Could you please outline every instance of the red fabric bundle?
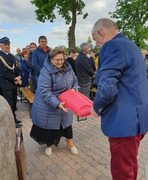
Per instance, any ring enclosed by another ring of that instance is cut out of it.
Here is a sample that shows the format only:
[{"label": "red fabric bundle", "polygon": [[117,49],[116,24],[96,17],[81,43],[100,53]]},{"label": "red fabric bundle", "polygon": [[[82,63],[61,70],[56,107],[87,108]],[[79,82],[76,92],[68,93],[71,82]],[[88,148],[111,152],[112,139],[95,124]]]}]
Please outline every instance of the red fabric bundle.
[{"label": "red fabric bundle", "polygon": [[79,116],[82,117],[88,116],[90,115],[90,111],[93,105],[93,102],[89,99],[80,93],[76,91],[73,91],[70,89],[61,94],[58,98],[61,102],[65,102],[64,106],[69,109],[71,110]]}]

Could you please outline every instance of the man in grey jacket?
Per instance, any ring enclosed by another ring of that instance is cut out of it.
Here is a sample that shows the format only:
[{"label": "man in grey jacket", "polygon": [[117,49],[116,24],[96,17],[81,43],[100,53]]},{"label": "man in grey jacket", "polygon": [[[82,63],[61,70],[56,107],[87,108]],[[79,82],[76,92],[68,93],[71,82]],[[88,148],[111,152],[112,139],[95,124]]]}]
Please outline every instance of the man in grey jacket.
[{"label": "man in grey jacket", "polygon": [[18,64],[16,64],[19,71],[21,74],[21,49],[19,48],[16,49],[17,54],[15,55],[16,63]]}]

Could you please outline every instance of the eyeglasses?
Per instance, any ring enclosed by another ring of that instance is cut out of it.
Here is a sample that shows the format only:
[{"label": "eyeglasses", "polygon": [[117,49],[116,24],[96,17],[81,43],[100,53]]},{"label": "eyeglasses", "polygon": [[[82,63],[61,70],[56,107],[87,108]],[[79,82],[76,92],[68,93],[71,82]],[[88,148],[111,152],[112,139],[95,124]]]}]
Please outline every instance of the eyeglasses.
[{"label": "eyeglasses", "polygon": [[30,46],[30,48],[36,48],[36,46]]},{"label": "eyeglasses", "polygon": [[64,59],[54,59],[54,60],[56,63],[63,62],[64,62]]}]

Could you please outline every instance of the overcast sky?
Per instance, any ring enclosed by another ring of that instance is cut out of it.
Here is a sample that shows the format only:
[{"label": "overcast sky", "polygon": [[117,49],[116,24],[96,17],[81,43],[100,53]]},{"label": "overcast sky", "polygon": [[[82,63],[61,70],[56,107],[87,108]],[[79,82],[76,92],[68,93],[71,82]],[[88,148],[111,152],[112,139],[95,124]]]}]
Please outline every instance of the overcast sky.
[{"label": "overcast sky", "polygon": [[[30,3],[30,0],[1,0],[0,5],[0,38],[6,36],[10,38],[11,44],[11,52],[16,55],[16,48],[23,48],[32,42],[38,43],[38,37],[41,35],[45,35],[48,40],[48,46],[53,48],[59,45],[63,45],[67,46],[67,33],[69,26],[65,25],[65,21],[58,16],[54,23],[46,22],[47,23],[42,23],[36,20],[36,16],[35,11],[36,7]],[[91,38],[91,30],[95,22],[100,18],[106,17],[109,18],[111,17],[107,14],[111,11],[114,11],[117,0],[84,0],[86,6],[83,12],[88,12],[88,17],[84,20],[81,15],[77,17],[76,32],[76,45],[78,46],[82,43],[87,41],[89,35]]]}]

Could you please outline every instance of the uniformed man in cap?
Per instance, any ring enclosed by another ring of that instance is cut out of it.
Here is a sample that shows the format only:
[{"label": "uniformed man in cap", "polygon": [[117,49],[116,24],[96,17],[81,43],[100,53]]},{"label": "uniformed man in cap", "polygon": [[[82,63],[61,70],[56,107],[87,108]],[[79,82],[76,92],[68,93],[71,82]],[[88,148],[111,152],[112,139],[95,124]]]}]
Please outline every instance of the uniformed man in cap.
[{"label": "uniformed man in cap", "polygon": [[21,77],[17,68],[16,67],[16,62],[15,58],[10,52],[10,43],[9,38],[5,37],[4,37],[0,39],[0,49],[1,47],[0,54],[0,92],[2,96],[6,99],[10,106],[13,113],[16,126],[17,129],[23,125],[19,124],[20,123],[22,122],[18,120],[16,118],[15,112],[16,108],[17,96],[17,85],[19,82],[21,78]]}]

